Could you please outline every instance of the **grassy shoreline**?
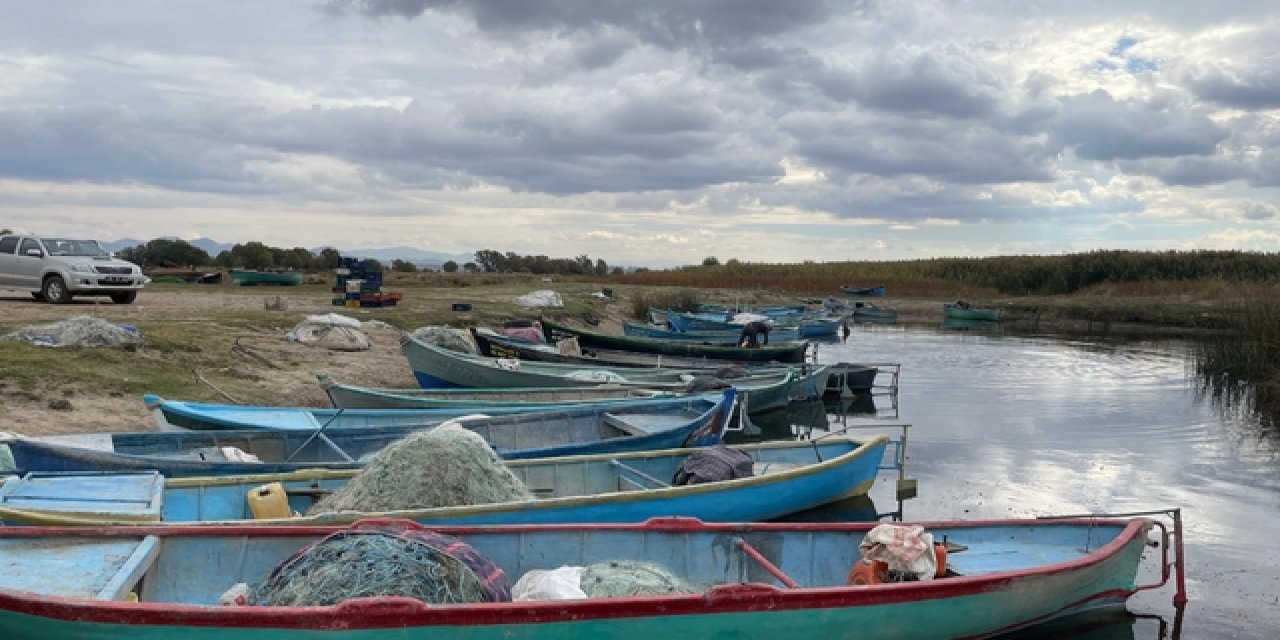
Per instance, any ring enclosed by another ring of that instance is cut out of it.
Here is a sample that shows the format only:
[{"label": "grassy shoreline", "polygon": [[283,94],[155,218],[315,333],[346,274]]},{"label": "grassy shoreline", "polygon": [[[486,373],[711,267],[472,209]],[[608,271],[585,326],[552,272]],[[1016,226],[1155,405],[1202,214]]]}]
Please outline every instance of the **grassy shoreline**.
[{"label": "grassy shoreline", "polygon": [[[324,398],[314,383],[314,373],[327,370],[346,382],[376,386],[413,386],[412,378],[397,348],[398,330],[430,325],[500,325],[505,320],[540,315],[574,322],[587,313],[601,322],[594,330],[620,334],[622,323],[632,319],[632,298],[685,292],[707,301],[761,305],[795,301],[798,293],[774,289],[687,288],[629,284],[610,278],[544,280],[540,277],[484,274],[389,274],[385,287],[406,294],[400,307],[352,310],[331,305],[330,285],[317,278],[299,287],[160,284],[149,286],[133,305],[96,304],[87,298],[68,305],[41,304],[16,294],[0,295],[0,333],[85,314],[137,325],[146,343],[135,351],[103,349],[49,349],[0,340],[0,410],[26,412],[28,422],[48,422],[47,428],[70,431],[150,428],[150,421],[138,398],[146,391],[181,399],[226,402],[225,393],[245,403],[323,405]],[[1152,291],[1098,290],[1067,296],[1004,296],[919,282],[917,296],[894,292],[873,302],[898,309],[901,324],[939,324],[942,303],[964,297],[981,306],[997,306],[1006,310],[1005,332],[1115,333],[1129,336],[1187,334],[1222,331],[1245,308],[1223,288],[1189,284]],[[328,353],[286,341],[282,336],[306,316],[332,312],[388,323],[388,327],[375,335],[375,351],[350,354]],[[539,289],[555,289],[566,303],[561,309],[529,310],[515,304],[514,297]],[[237,343],[265,356],[274,368],[233,349]],[[287,300],[287,310],[267,310],[265,302],[279,296]],[[453,302],[471,302],[470,312],[452,312]],[[611,288],[615,296],[605,299],[593,294]],[[814,290],[803,297],[822,298],[824,292]]]}]

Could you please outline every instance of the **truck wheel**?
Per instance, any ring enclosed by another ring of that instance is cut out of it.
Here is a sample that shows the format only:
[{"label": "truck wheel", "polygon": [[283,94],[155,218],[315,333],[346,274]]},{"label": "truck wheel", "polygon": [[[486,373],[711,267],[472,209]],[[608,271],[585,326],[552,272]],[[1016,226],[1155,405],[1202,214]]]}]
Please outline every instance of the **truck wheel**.
[{"label": "truck wheel", "polygon": [[111,298],[114,304],[130,304],[136,299],[137,293],[136,291],[128,291],[130,292],[115,293],[110,295]]},{"label": "truck wheel", "polygon": [[63,280],[60,276],[54,275],[47,278],[44,282],[42,289],[42,293],[45,299],[52,303],[59,304],[64,304],[70,301],[72,297]]},{"label": "truck wheel", "polygon": [[44,294],[40,292],[32,292],[31,294],[33,298],[37,301],[44,301],[45,299]]}]

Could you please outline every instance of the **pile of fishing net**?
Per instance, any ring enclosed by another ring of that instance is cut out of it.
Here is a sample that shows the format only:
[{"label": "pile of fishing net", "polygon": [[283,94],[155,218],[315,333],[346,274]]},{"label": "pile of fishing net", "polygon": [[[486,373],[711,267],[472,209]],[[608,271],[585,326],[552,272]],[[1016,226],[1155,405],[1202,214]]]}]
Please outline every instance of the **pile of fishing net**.
[{"label": "pile of fishing net", "polygon": [[667,569],[657,564],[637,561],[610,561],[584,566],[563,566],[553,570],[531,570],[521,577],[512,588],[513,599],[519,601],[651,596],[693,593],[701,593],[701,588],[675,575]]},{"label": "pile of fishing net", "polygon": [[497,602],[511,601],[506,575],[489,560],[459,540],[433,532],[390,525],[373,529],[339,531],[299,551],[275,568],[265,582],[251,589],[245,604],[268,606],[323,606],[359,597],[403,596],[434,604]]},{"label": "pile of fishing net", "polygon": [[5,340],[22,341],[42,346],[101,347],[122,347],[138,345],[141,341],[135,330],[130,330],[120,325],[86,315],[81,315],[50,324],[27,326],[4,336]]},{"label": "pile of fishing net", "polygon": [[371,339],[360,330],[361,325],[360,320],[332,313],[323,315],[308,315],[305,320],[296,325],[286,336],[286,338],[304,344],[340,351],[362,351],[371,349],[373,345]]},{"label": "pile of fishing net", "polygon": [[343,511],[389,511],[532,500],[532,495],[522,481],[511,472],[481,436],[451,421],[433,429],[415,432],[388,446],[370,458],[364,468],[346,484],[312,506],[308,515]]},{"label": "pile of fishing net", "polygon": [[466,332],[446,326],[434,325],[422,327],[413,331],[412,336],[419,340],[445,349],[468,354],[478,354],[477,349]]}]

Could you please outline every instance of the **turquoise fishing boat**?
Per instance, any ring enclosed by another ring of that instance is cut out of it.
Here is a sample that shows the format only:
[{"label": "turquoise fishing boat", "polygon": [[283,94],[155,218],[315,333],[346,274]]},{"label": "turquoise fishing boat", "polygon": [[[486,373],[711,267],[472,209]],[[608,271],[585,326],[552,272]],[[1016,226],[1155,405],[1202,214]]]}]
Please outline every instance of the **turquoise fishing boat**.
[{"label": "turquoise fishing boat", "polygon": [[998,321],[1002,319],[1003,313],[1003,309],[993,308],[977,308],[969,306],[967,303],[945,303],[942,305],[945,318],[963,320]]},{"label": "turquoise fishing boat", "polygon": [[861,301],[857,301],[853,303],[852,315],[857,319],[884,320],[896,320],[898,313],[895,309],[887,308],[878,306],[869,302]]},{"label": "turquoise fishing boat", "polygon": [[[592,387],[607,383],[648,388],[687,384],[693,378],[707,373],[705,369],[671,369],[663,367],[647,368],[517,360],[467,354],[440,347],[403,333],[401,346],[417,381],[422,388],[483,387],[503,388],[512,387]],[[750,375],[745,378],[734,378],[735,383],[749,384],[756,375]],[[776,376],[787,368],[780,368],[757,375]]]},{"label": "turquoise fishing boat", "polygon": [[339,383],[326,373],[318,373],[317,380],[335,408],[398,409],[462,409],[474,411],[496,406],[511,407],[527,407],[532,410],[559,409],[588,404],[594,406],[625,405],[644,399],[671,399],[686,395],[658,388],[616,386],[504,388],[375,388]]},{"label": "turquoise fishing boat", "polygon": [[601,406],[582,405],[553,408],[491,406],[487,408],[409,409],[335,409],[238,405],[167,400],[148,393],[142,398],[161,429],[220,430],[269,430],[338,431],[350,428],[395,427],[411,430],[434,426],[445,421],[466,416],[465,422],[479,424],[501,424],[515,435],[560,428],[556,425],[584,424],[582,435],[589,429],[611,424],[631,430],[655,432],[690,423],[710,420],[716,413],[731,412],[737,392],[731,388],[687,397],[640,399],[624,403],[607,403]]},{"label": "turquoise fishing boat", "polygon": [[297,286],[303,283],[304,277],[302,273],[290,271],[271,271],[237,270],[233,269],[228,272],[232,283],[244,286],[273,285],[278,286]]},{"label": "turquoise fishing boat", "polygon": [[[358,469],[366,457],[418,430],[433,427],[409,424],[328,428],[321,423],[317,429],[271,429],[180,431],[67,435],[41,438],[0,437],[0,474],[39,472],[88,471],[112,472],[153,470],[170,477],[213,475],[277,473],[313,468]],[[482,436],[503,459],[518,459],[712,445],[719,441],[733,412],[735,392],[731,391],[687,400],[683,411],[646,412],[622,407],[616,412],[556,411],[490,418],[472,417],[457,420],[461,426]]]},{"label": "turquoise fishing boat", "polygon": [[[450,389],[372,388],[340,384],[325,376],[320,382],[335,407],[347,409],[410,409],[423,408],[459,410],[464,408],[484,413],[488,407],[499,406],[506,410],[522,409],[528,411],[590,407],[627,406],[646,401],[639,398],[611,400],[584,400],[595,396],[590,392],[611,392],[615,394],[638,392],[654,394],[653,401],[686,397],[718,397],[718,391],[689,394],[684,392],[690,385],[683,383],[634,388],[623,386],[516,389],[491,388],[481,389]],[[792,368],[778,369],[747,376],[721,380],[737,392],[741,403],[750,407],[753,412],[783,407],[789,402],[820,397],[827,389],[835,365],[802,365]],[[574,404],[573,399],[579,390],[584,392],[582,401]],[[706,377],[715,373],[709,370],[700,373]]]},{"label": "turquoise fishing boat", "polygon": [[[656,326],[626,321],[623,325],[624,336],[661,341],[724,346],[734,347],[741,338],[741,328],[726,330],[703,330],[677,331]],[[797,328],[785,328],[777,327],[770,332],[770,344],[801,341],[802,337]]]},{"label": "turquoise fishing boat", "polygon": [[510,461],[506,464],[538,500],[374,513],[344,512],[279,519],[254,519],[249,500],[251,490],[278,481],[288,494],[290,511],[305,512],[318,497],[341,487],[359,471],[315,469],[291,473],[166,479],[157,473],[107,474],[33,474],[8,480],[0,489],[0,523],[86,525],[154,521],[166,523],[223,523],[249,521],[259,524],[329,524],[354,521],[362,517],[392,517],[437,524],[510,524],[580,522],[637,522],[660,516],[688,516],[710,521],[747,521],[766,520],[868,492],[884,462],[888,437],[876,436],[864,439],[832,437],[817,441],[773,442],[733,447],[750,455],[755,463],[754,476],[692,485],[670,484],[681,463],[697,449],[676,449]]},{"label": "turquoise fishing boat", "polygon": [[[108,527],[91,529],[16,527],[0,529],[0,636],[10,640],[74,639],[83,640],[312,640],[320,638],[335,640],[598,640],[602,638],[735,638],[746,639],[854,637],[864,640],[986,638],[1086,610],[1124,610],[1126,600],[1138,591],[1163,588],[1176,574],[1174,602],[1185,602],[1182,554],[1165,564],[1160,581],[1139,585],[1137,577],[1149,533],[1164,525],[1149,518],[1092,518],[916,522],[948,549],[944,577],[910,582],[849,585],[848,573],[859,561],[859,546],[876,523],[791,523],[713,524],[678,518],[655,519],[641,524],[586,524],[504,527],[431,527],[432,532],[457,538],[499,569],[505,586],[531,571],[626,560],[655,563],[695,586],[695,593],[626,597],[430,605],[407,597],[362,597],[324,606],[218,606],[221,595],[234,583],[261,584],[275,568],[299,550],[330,535],[403,535],[421,529],[400,521],[363,522],[350,527]],[[1159,543],[1167,561],[1171,545],[1181,549],[1181,528],[1161,532]]]}]

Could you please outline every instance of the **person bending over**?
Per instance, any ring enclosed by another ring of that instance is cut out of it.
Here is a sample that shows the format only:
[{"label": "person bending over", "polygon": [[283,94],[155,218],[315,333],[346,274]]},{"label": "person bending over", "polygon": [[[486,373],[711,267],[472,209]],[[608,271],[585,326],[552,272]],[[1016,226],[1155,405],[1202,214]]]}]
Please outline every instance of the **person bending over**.
[{"label": "person bending over", "polygon": [[752,321],[743,326],[739,339],[739,346],[746,348],[756,348],[767,345],[770,331],[772,327],[766,323],[761,321]]}]

